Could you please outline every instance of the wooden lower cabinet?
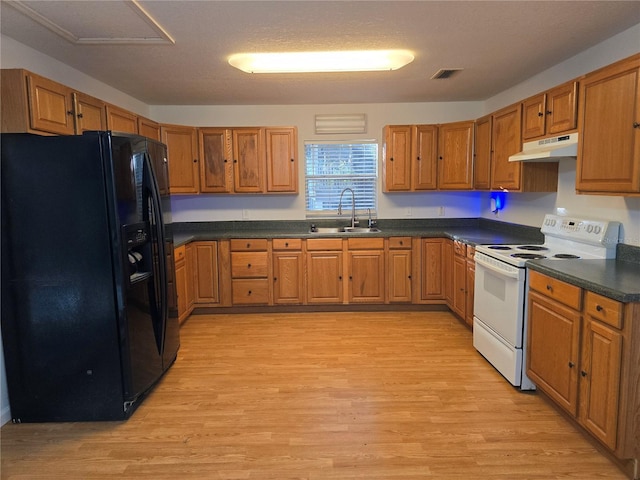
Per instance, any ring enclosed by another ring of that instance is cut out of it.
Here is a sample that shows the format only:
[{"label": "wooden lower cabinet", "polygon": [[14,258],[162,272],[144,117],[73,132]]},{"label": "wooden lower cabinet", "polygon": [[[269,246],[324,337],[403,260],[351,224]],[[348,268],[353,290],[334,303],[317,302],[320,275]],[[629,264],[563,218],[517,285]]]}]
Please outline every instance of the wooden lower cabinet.
[{"label": "wooden lower cabinet", "polygon": [[412,299],[412,260],[411,237],[390,237],[388,241],[386,287],[388,303],[411,303]]},{"label": "wooden lower cabinet", "polygon": [[385,298],[384,283],[385,264],[384,259],[384,238],[349,238],[347,242],[348,303],[384,303]]},{"label": "wooden lower cabinet", "polygon": [[196,269],[194,291],[194,302],[197,304],[216,304],[220,303],[219,286],[218,263],[218,241],[202,241],[193,243]]},{"label": "wooden lower cabinet", "polygon": [[233,305],[265,305],[270,303],[270,266],[267,239],[240,239],[231,241],[231,288]]},{"label": "wooden lower cabinet", "polygon": [[175,273],[175,286],[177,298],[177,307],[179,323],[181,324],[184,322],[191,312],[191,308],[189,304],[190,289],[192,289],[193,281],[190,277],[190,273],[187,268],[186,251],[186,246],[182,245],[174,249]]},{"label": "wooden lower cabinet", "polygon": [[474,300],[475,280],[475,261],[474,259],[475,247],[467,245],[466,273],[466,302],[465,323],[471,328],[473,328]]},{"label": "wooden lower cabinet", "polygon": [[414,238],[413,243],[414,259],[414,268],[413,277],[420,280],[414,283],[414,303],[445,303],[444,276],[443,264],[445,239],[441,238]]},{"label": "wooden lower cabinet", "polygon": [[637,468],[640,455],[637,442],[640,432],[637,414],[640,408],[640,303],[624,304],[531,270],[528,306],[528,355],[527,374],[546,395],[564,409],[590,434],[596,438],[620,460],[626,471],[631,472]]},{"label": "wooden lower cabinet", "polygon": [[273,303],[276,305],[298,305],[303,303],[304,299],[305,282],[304,275],[304,257],[302,251],[302,239],[274,239],[272,243],[273,252],[272,255],[273,277]]},{"label": "wooden lower cabinet", "polygon": [[344,299],[343,276],[343,262],[342,239],[310,239],[306,241],[306,256],[307,304],[342,304]]}]

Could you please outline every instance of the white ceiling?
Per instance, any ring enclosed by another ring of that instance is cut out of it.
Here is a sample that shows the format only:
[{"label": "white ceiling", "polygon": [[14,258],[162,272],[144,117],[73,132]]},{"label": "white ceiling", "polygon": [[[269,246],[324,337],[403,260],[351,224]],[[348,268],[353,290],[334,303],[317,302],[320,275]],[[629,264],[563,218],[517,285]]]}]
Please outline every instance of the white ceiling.
[{"label": "white ceiling", "polygon": [[[64,37],[24,14],[7,0],[0,4],[0,32],[75,68],[150,105],[237,105],[429,102],[484,100],[640,22],[640,1],[630,1],[346,1],[207,1],[141,0],[136,3],[158,24],[154,25],[132,4],[121,0],[63,1],[24,1],[20,3],[71,34]],[[396,72],[251,75],[235,69],[226,60],[231,53],[254,51],[286,51],[344,49],[389,49],[394,48],[411,49],[415,54],[414,62]],[[464,68],[448,80],[429,80],[440,68]],[[114,39],[112,44],[92,44],[91,37]]]}]

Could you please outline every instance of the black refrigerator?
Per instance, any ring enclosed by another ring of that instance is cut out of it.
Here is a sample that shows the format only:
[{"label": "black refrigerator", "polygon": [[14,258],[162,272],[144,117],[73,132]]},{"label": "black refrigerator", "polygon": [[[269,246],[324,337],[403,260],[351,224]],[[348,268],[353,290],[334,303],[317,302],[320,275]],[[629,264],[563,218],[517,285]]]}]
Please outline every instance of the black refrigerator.
[{"label": "black refrigerator", "polygon": [[180,343],[173,277],[171,218],[166,147],[161,143],[140,136],[103,132],[90,132],[77,136],[46,137],[27,134],[1,134],[1,325],[11,413],[14,422],[83,421],[126,420],[176,359]]}]

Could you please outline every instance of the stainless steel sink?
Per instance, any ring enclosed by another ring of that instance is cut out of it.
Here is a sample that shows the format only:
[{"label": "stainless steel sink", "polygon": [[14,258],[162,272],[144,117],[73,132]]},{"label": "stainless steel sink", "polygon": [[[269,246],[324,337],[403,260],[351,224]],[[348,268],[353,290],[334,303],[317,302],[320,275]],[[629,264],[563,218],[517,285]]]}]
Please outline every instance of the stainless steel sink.
[{"label": "stainless steel sink", "polygon": [[347,226],[345,227],[312,227],[309,231],[309,233],[316,234],[344,234],[369,233],[377,233],[381,231],[378,227],[353,227]]}]

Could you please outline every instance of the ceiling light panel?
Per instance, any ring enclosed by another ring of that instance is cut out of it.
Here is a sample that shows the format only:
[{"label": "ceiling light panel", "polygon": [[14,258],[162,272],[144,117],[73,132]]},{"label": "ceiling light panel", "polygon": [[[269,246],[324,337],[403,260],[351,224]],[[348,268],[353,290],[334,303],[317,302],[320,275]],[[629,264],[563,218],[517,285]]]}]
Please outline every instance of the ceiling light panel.
[{"label": "ceiling light panel", "polygon": [[243,53],[231,55],[228,60],[231,65],[248,73],[289,73],[312,72],[342,72],[365,71],[385,71],[398,69],[413,61],[414,55],[409,50],[363,50],[360,51],[292,52],[270,53]]}]

